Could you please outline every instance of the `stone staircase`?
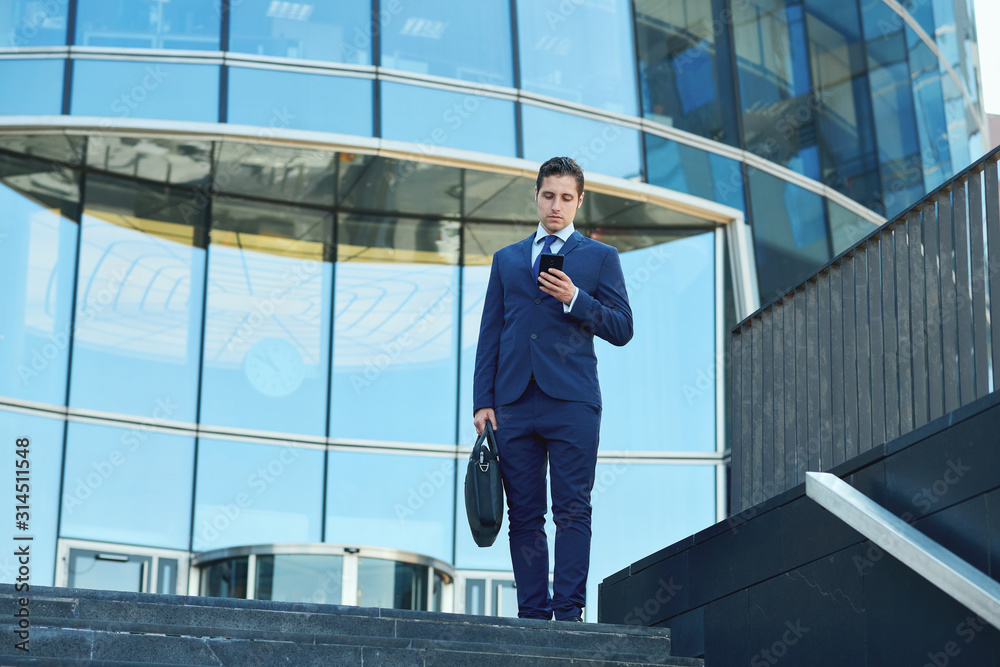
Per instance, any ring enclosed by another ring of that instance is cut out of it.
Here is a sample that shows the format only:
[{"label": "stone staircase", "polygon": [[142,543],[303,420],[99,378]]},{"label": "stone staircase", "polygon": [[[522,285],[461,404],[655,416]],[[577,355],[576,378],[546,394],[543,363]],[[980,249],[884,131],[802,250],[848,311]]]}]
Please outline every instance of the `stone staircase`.
[{"label": "stone staircase", "polygon": [[0,583],[0,665],[228,665],[244,667],[282,665],[366,666],[455,666],[496,667],[581,665],[588,666],[703,665],[699,659],[671,657],[669,629],[498,618],[440,613],[311,604],[161,595],[32,586],[29,596],[29,654],[16,648],[18,596],[12,585]]}]

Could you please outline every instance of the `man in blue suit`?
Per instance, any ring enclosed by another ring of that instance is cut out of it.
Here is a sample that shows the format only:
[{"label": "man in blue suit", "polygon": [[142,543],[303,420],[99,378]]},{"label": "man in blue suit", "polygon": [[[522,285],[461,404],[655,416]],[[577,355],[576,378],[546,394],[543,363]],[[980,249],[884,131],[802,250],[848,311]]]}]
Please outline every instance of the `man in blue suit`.
[{"label": "man in blue suit", "polygon": [[[510,546],[520,617],[581,621],[590,559],[591,527],[591,491],[594,485],[602,405],[593,339],[595,335],[621,347],[633,336],[632,317],[617,249],[580,235],[572,224],[585,196],[583,170],[570,158],[556,157],[540,166],[534,194],[540,222],[537,230],[525,240],[503,248],[494,255],[481,324],[474,378],[474,422],[480,434],[489,420],[496,431],[508,507]],[[548,547],[544,528],[546,509],[546,467],[551,473],[552,515],[556,526],[554,582],[551,598],[548,587]],[[538,273],[542,253],[563,254],[563,269]]]}]

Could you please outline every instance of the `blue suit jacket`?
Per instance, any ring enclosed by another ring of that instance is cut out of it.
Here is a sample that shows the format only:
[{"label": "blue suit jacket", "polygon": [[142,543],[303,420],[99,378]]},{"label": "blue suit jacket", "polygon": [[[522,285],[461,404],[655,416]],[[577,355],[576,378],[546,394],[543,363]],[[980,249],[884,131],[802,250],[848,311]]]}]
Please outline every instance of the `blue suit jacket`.
[{"label": "blue suit jacket", "polygon": [[632,317],[617,249],[574,232],[559,253],[565,256],[563,269],[580,291],[571,313],[564,313],[563,303],[538,289],[532,271],[531,245],[535,237],[534,233],[523,241],[503,248],[494,255],[485,301],[477,350],[474,381],[474,410],[513,403],[521,396],[533,374],[541,391],[557,399],[589,402],[602,405],[593,337],[598,336],[617,346],[625,345],[633,335]]}]

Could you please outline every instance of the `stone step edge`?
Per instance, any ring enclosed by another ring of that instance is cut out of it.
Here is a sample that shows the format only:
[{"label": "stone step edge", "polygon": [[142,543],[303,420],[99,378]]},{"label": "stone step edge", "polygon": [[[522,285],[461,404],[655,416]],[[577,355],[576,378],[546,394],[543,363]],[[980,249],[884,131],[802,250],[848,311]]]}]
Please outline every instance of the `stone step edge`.
[{"label": "stone step edge", "polygon": [[[308,633],[283,633],[271,631],[235,631],[223,629],[169,627],[161,628],[129,623],[111,622],[99,622],[103,627],[94,627],[94,622],[75,620],[70,624],[48,625],[43,618],[32,622],[32,627],[69,633],[84,632],[92,634],[90,642],[92,648],[99,635],[140,635],[196,641],[229,641],[251,643],[260,642],[311,645],[340,646],[446,651],[458,654],[494,655],[498,656],[550,658],[635,664],[662,664],[662,660],[680,661],[675,664],[704,664],[696,659],[669,656],[653,658],[647,655],[616,651],[607,653],[532,645],[515,645],[412,638],[364,637],[345,635],[320,635]],[[13,653],[5,652],[17,650],[10,646],[0,646],[0,661]],[[0,622],[0,628],[9,624]],[[204,630],[213,630],[205,635]],[[53,619],[60,622],[66,619]]]},{"label": "stone step edge", "polygon": [[[27,596],[33,601],[44,599],[71,603],[76,600],[103,602],[158,604],[190,607],[248,609],[276,612],[321,614],[429,621],[443,621],[449,623],[463,623],[488,626],[530,628],[552,628],[552,621],[436,612],[353,606],[205,597],[197,596],[139,593],[32,586]],[[576,631],[589,633],[670,638],[670,628],[594,623],[575,624]],[[15,594],[11,584],[0,584],[0,598],[24,596],[24,592]]]},{"label": "stone step edge", "polygon": [[[422,638],[421,634],[408,629],[421,627],[428,631],[435,631],[442,635],[449,633],[467,634],[481,629],[486,633],[503,635],[494,640],[529,638],[538,633],[560,632],[563,636],[572,635],[576,641],[586,644],[635,644],[631,652],[658,652],[670,655],[671,638],[664,634],[650,636],[645,634],[594,632],[588,630],[592,624],[580,623],[536,621],[531,626],[485,623],[479,620],[484,617],[458,617],[463,620],[457,623],[454,615],[443,614],[439,619],[387,617],[365,615],[329,614],[310,614],[306,612],[278,612],[270,610],[253,610],[212,607],[185,607],[190,613],[170,614],[181,618],[158,620],[154,617],[157,611],[175,612],[180,608],[175,605],[102,601],[95,607],[93,601],[79,604],[48,599],[31,603],[37,608],[42,601],[50,605],[40,614],[51,619],[59,618],[166,626],[225,628],[229,630],[257,630],[252,625],[278,624],[299,614],[310,616],[309,625],[321,626],[326,622],[334,626],[342,622],[357,622],[370,625],[361,632],[334,627],[325,633],[322,627],[281,630],[290,632],[368,636],[390,636],[398,638]],[[205,621],[197,617],[203,610],[224,611],[223,618],[214,617]],[[109,612],[128,610],[128,618]],[[379,623],[387,624],[386,628],[377,627]],[[60,607],[67,613],[59,615]],[[474,622],[465,622],[469,618]]]}]

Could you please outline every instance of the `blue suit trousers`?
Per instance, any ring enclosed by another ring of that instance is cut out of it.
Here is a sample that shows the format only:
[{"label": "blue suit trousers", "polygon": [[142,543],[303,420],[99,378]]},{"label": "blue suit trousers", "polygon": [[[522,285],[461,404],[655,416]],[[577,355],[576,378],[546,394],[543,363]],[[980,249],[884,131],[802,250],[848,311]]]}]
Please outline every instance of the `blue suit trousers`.
[{"label": "blue suit trousers", "polygon": [[[591,540],[591,493],[594,485],[602,407],[594,403],[562,400],[546,395],[532,379],[519,400],[496,408],[498,448],[508,508],[510,551],[517,589],[519,617],[562,620],[580,614],[585,604]],[[555,525],[555,576],[551,597],[548,584],[549,561],[547,537],[544,530],[547,507],[546,484],[547,467],[551,475],[552,518]]]}]

